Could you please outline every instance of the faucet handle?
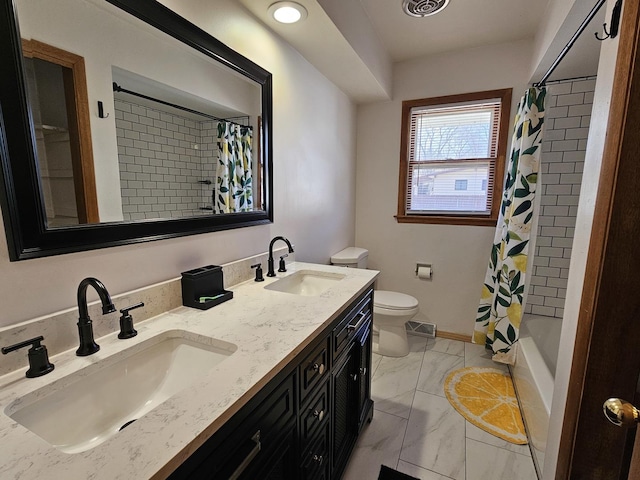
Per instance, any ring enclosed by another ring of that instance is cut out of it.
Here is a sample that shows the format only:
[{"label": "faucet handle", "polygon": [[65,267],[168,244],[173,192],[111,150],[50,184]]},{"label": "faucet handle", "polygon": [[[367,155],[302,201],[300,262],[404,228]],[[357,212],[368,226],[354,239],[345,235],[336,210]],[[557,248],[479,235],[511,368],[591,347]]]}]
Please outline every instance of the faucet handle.
[{"label": "faucet handle", "polygon": [[261,263],[257,263],[259,264],[251,265],[251,269],[256,268],[256,273],[255,282],[260,282],[264,281],[262,268]]},{"label": "faucet handle", "polygon": [[279,272],[286,272],[286,266],[284,258],[288,257],[288,253],[284,255],[280,256],[278,273]]},{"label": "faucet handle", "polygon": [[42,335],[7,347],[2,347],[0,350],[4,355],[30,345],[31,347],[28,351],[29,368],[25,374],[27,378],[35,378],[49,373],[54,370],[54,364],[49,362],[47,348],[39,343],[45,339]]},{"label": "faucet handle", "polygon": [[120,320],[120,332],[118,335],[118,339],[127,339],[136,336],[138,332],[134,329],[133,324],[133,317],[129,314],[130,310],[136,309],[144,306],[143,301],[138,303],[127,307],[120,310],[121,315]]}]

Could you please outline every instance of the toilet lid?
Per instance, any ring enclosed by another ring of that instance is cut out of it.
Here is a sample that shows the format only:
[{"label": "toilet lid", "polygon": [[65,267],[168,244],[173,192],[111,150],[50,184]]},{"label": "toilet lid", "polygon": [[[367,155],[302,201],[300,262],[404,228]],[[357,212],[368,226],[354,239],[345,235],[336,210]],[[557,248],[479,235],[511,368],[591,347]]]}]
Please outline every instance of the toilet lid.
[{"label": "toilet lid", "polygon": [[419,305],[417,299],[411,296],[397,292],[376,290],[374,293],[374,306],[396,310],[406,310],[415,308]]}]

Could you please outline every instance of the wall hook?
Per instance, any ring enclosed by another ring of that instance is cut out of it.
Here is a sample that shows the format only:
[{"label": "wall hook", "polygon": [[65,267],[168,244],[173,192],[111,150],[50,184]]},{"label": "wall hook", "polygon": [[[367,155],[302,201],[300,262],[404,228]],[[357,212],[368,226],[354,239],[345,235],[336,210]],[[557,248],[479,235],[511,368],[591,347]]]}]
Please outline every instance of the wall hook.
[{"label": "wall hook", "polygon": [[105,116],[104,112],[103,103],[102,101],[98,101],[98,114],[99,118],[108,118],[109,116],[108,112]]},{"label": "wall hook", "polygon": [[599,32],[595,32],[594,34],[597,40],[602,41],[607,40],[605,39],[611,38],[611,36],[610,32],[607,31],[607,25],[605,22],[603,25],[603,30],[605,35],[602,37],[599,36]]},{"label": "wall hook", "polygon": [[620,19],[622,4],[622,0],[618,0],[615,5],[613,9],[610,24],[610,31],[607,30],[607,25],[605,22],[603,25],[603,29],[605,36],[600,37],[598,31],[594,34],[597,40],[602,41],[610,38],[613,39],[618,35],[618,31]]}]

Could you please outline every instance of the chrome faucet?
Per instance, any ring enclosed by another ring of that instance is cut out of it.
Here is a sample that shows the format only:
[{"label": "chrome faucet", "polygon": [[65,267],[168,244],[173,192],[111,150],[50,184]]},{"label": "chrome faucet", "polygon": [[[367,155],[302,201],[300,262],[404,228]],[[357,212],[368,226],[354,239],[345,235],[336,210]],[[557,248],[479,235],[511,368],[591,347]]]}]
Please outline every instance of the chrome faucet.
[{"label": "chrome faucet", "polygon": [[87,356],[99,351],[100,347],[94,340],[92,322],[89,316],[86,297],[87,286],[91,285],[97,292],[101,300],[103,315],[117,311],[104,284],[95,278],[89,277],[82,280],[79,285],[77,295],[79,315],[79,319],[77,324],[79,333],[79,347],[75,354],[78,356]]},{"label": "chrome faucet", "polygon": [[274,243],[279,240],[286,242],[288,249],[289,253],[294,253],[294,250],[290,242],[287,238],[281,236],[277,236],[272,239],[269,246],[268,268],[267,277],[275,277],[276,275],[274,268],[273,247]]}]

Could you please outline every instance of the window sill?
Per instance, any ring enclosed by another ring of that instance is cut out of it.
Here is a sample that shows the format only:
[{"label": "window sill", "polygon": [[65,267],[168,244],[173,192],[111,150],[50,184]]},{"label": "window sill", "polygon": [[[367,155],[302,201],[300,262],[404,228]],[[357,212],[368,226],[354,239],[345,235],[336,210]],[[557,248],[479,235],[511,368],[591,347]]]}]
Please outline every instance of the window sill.
[{"label": "window sill", "polygon": [[476,226],[486,226],[495,227],[498,219],[491,217],[459,216],[426,215],[396,215],[395,217],[398,223],[429,224],[459,225]]}]

